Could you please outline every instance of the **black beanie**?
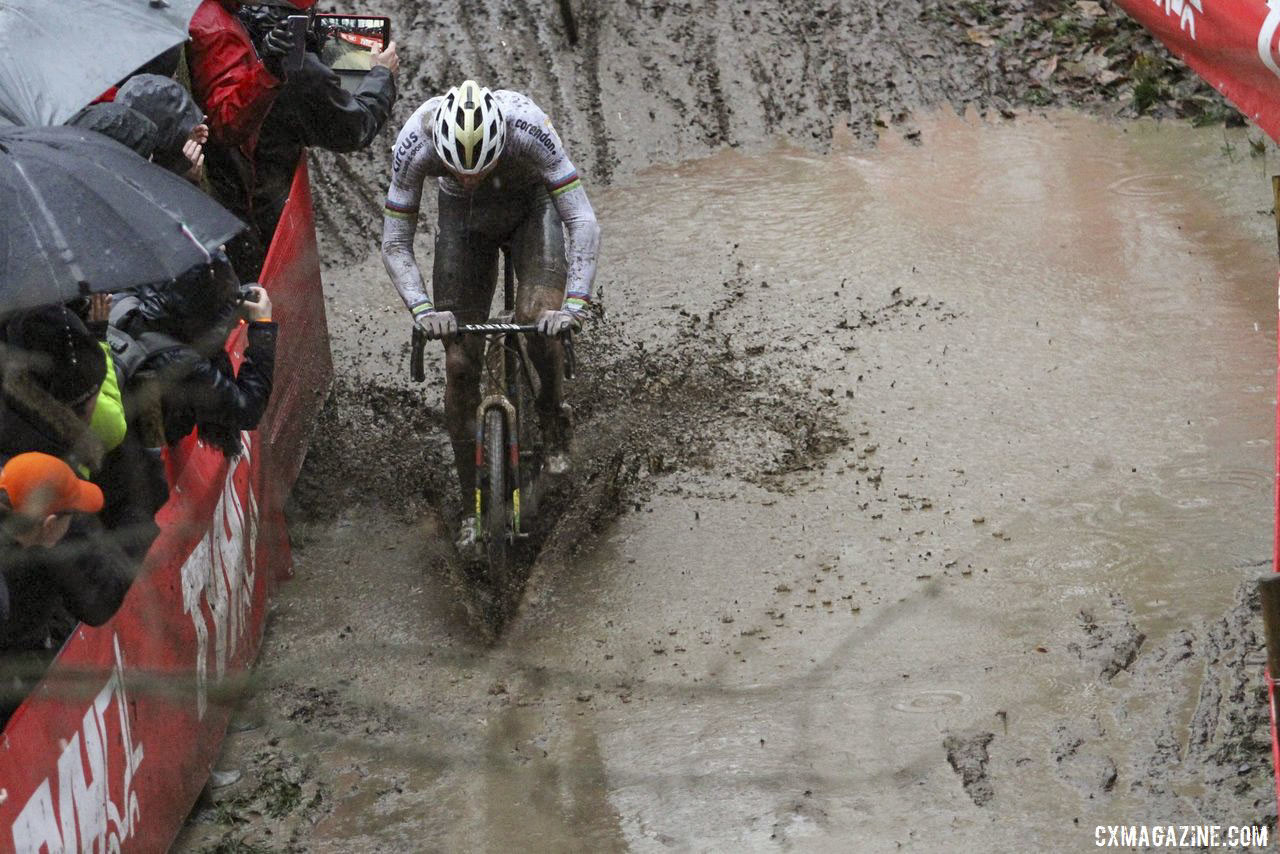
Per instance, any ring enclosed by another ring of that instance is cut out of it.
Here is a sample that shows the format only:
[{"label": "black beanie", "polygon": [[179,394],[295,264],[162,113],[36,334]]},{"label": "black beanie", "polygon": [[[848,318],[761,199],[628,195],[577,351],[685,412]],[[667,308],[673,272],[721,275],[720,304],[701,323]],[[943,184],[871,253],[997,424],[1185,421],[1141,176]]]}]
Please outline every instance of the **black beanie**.
[{"label": "black beanie", "polygon": [[78,408],[87,402],[102,384],[106,371],[106,357],[101,345],[89,332],[80,318],[67,308],[59,305],[32,309],[10,317],[3,325],[3,335],[6,346],[6,360],[21,360],[26,373],[34,384],[50,394],[55,399],[73,408]]}]

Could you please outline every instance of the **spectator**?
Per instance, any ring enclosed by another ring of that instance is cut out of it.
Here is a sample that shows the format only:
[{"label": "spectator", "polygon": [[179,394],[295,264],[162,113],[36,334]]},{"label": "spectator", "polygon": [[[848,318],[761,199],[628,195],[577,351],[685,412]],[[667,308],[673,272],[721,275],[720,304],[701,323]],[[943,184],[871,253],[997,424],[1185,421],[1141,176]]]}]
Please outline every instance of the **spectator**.
[{"label": "spectator", "polygon": [[149,119],[158,128],[153,162],[198,183],[202,172],[203,145],[209,139],[209,128],[204,122],[204,115],[192,97],[182,85],[169,78],[151,74],[139,74],[126,81],[120,88],[114,102],[132,109]]},{"label": "spectator", "polygon": [[128,437],[116,370],[105,341],[88,327],[104,329],[111,298],[106,295],[96,295],[76,302],[75,309],[53,305],[12,315],[0,328],[5,347],[3,391],[0,395],[0,461],[27,451],[38,451],[65,459],[101,487],[107,499],[101,522],[116,535],[127,554],[139,564],[158,532],[152,516],[167,497],[162,471],[149,461],[134,437]]},{"label": "spectator", "polygon": [[79,479],[64,461],[43,453],[24,453],[11,458],[0,471],[0,725],[12,713],[43,673],[61,641],[53,629],[58,613],[64,609],[73,619],[97,626],[107,621],[119,607],[133,578],[126,558],[105,535],[92,515],[101,509],[104,499],[98,487]]},{"label": "spectator", "polygon": [[89,471],[97,468],[103,458],[104,446],[90,428],[98,394],[106,376],[106,364],[101,347],[74,312],[62,306],[50,306],[9,315],[0,325],[0,340],[4,357],[0,362],[0,461],[25,451],[38,451],[62,458]]},{"label": "spectator", "polygon": [[[368,147],[385,124],[397,95],[396,78],[399,62],[394,41],[371,57],[372,67],[353,94],[343,87],[340,77],[319,58],[324,46],[321,36],[310,30],[301,69],[291,72],[264,124],[254,151],[252,182],[245,197],[223,203],[252,224],[264,249],[269,246],[289,191],[293,175],[305,147],[317,147],[341,153],[353,152]],[[245,6],[239,14],[255,44],[264,43],[293,9],[278,6]],[[257,268],[237,265],[237,269],[246,274]]]},{"label": "spectator", "polygon": [[114,361],[112,348],[106,339],[111,298],[110,294],[96,294],[69,304],[104,350],[106,369],[104,380],[97,396],[90,423],[92,431],[102,443],[106,452],[101,466],[94,479],[104,492],[105,504],[99,516],[105,528],[113,532],[121,548],[139,565],[159,531],[153,517],[169,496],[159,451],[146,448],[135,434],[128,433],[122,391],[121,371]]},{"label": "spectator", "polygon": [[83,109],[65,123],[68,125],[100,133],[126,146],[145,159],[150,159],[156,147],[159,131],[155,124],[144,115],[124,105],[112,102],[93,104]]},{"label": "spectator", "polygon": [[244,146],[250,150],[278,92],[285,73],[280,63],[290,44],[288,30],[283,30],[272,37],[272,49],[265,60],[260,58],[243,26],[234,16],[242,4],[236,0],[202,0],[191,21],[188,59],[193,95],[208,117],[211,139],[215,144],[229,149]]},{"label": "spectator", "polygon": [[[118,300],[112,311],[112,324],[138,342],[149,341],[139,369],[127,379],[125,400],[131,430],[136,430],[145,444],[175,443],[197,428],[200,438],[231,456],[241,451],[240,431],[255,429],[265,410],[272,387],[277,325],[270,320],[271,301],[263,288],[253,285],[241,289],[229,263],[223,257],[213,264],[195,269],[172,283],[141,288]],[[224,346],[231,326],[241,320],[249,321],[248,344],[239,371],[235,372]]]},{"label": "spectator", "polygon": [[[209,143],[204,150],[206,173],[213,196],[236,212],[235,200],[243,198],[253,185],[253,157],[258,135],[286,76],[282,63],[293,43],[287,27],[277,27],[263,40],[261,56],[242,23],[235,17],[242,4],[236,0],[202,0],[191,21],[188,57],[193,95],[204,111],[209,130]],[[232,241],[228,249],[238,270],[255,271],[266,251],[252,230]],[[313,0],[299,0],[300,5],[310,6]]]}]

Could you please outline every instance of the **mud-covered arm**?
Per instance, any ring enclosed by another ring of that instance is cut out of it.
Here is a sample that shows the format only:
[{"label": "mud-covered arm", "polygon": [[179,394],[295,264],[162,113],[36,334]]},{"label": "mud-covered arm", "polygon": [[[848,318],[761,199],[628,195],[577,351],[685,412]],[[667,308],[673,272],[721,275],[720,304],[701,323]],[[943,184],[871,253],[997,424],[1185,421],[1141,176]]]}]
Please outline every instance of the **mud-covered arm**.
[{"label": "mud-covered arm", "polygon": [[412,115],[399,133],[393,153],[392,176],[385,203],[382,244],[382,259],[390,279],[415,318],[434,309],[414,253],[414,237],[416,233],[424,181],[430,173],[439,174],[432,166],[434,151],[423,118],[430,101]]},{"label": "mud-covered arm", "polygon": [[577,314],[582,313],[591,301],[600,243],[600,227],[577,170],[571,162],[557,133],[548,121],[543,121],[539,145],[530,145],[529,149],[537,160],[547,188],[567,232],[566,260],[568,266],[564,310]]},{"label": "mud-covered arm", "polygon": [[567,231],[567,244],[566,249],[568,269],[564,309],[577,314],[583,312],[591,301],[600,243],[600,228],[594,212],[575,170],[568,177],[569,183],[556,190],[551,191],[554,203]]}]

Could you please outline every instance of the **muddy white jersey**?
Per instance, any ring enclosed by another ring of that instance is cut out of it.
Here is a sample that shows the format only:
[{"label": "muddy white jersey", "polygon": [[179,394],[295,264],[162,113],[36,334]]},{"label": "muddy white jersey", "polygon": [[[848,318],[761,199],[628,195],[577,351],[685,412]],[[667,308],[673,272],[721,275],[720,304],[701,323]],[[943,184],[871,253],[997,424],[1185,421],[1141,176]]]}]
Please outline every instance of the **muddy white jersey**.
[{"label": "muddy white jersey", "polygon": [[[564,310],[582,312],[591,298],[599,247],[599,226],[581,180],[549,118],[531,99],[510,89],[493,92],[506,122],[505,144],[493,171],[470,196],[477,205],[511,196],[544,191],[549,194],[567,231],[567,277]],[[402,127],[393,152],[392,177],[385,204],[382,256],[390,278],[415,316],[431,309],[433,305],[412,251],[425,178],[436,176],[441,193],[463,197],[468,195],[435,150],[431,137],[436,111],[445,98],[439,95],[422,104]]]}]

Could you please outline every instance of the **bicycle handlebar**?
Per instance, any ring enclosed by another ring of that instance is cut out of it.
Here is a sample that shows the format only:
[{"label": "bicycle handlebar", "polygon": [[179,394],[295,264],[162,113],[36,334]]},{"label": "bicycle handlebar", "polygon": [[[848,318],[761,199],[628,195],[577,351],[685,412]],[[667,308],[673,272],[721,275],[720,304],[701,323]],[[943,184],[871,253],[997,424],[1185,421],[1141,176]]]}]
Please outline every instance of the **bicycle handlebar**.
[{"label": "bicycle handlebar", "polygon": [[483,323],[473,324],[458,324],[457,331],[458,335],[469,334],[491,334],[504,333],[527,334],[537,334],[539,330],[535,324],[519,324],[495,321],[488,321]]},{"label": "bicycle handlebar", "polygon": [[[482,335],[499,334],[540,334],[536,324],[520,324],[491,320],[483,323],[473,324],[459,324],[457,328],[457,335],[476,334]],[[571,328],[559,336],[564,350],[564,374],[567,379],[573,379],[576,371],[576,361],[573,344],[573,336]]]}]

